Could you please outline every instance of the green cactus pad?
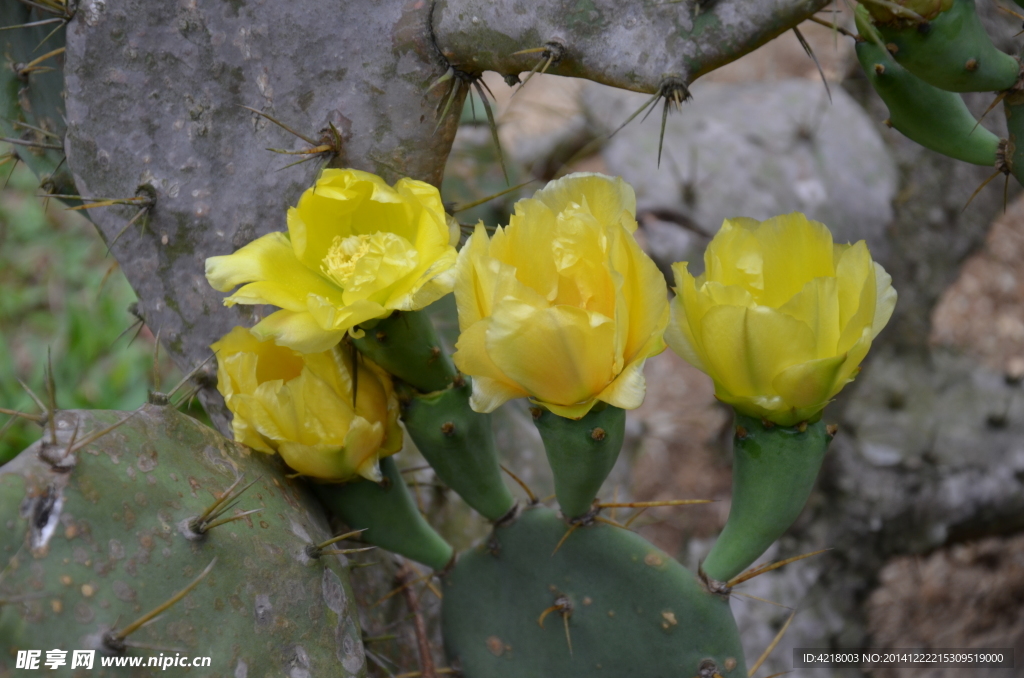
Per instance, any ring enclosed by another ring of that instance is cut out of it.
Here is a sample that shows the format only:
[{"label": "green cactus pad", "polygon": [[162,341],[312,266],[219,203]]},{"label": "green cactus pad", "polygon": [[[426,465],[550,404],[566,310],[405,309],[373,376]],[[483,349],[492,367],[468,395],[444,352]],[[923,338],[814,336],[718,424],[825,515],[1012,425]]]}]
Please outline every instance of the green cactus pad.
[{"label": "green cactus pad", "polygon": [[[174,409],[149,406],[119,428],[82,449],[68,471],[55,471],[40,458],[37,443],[0,470],[0,602],[0,676],[13,664],[17,650],[72,650],[95,650],[112,655],[102,637],[115,625],[123,629],[189,585],[216,558],[208,575],[188,595],[128,637],[125,655],[147,657],[165,653],[212,657],[212,665],[200,675],[304,675],[365,676],[365,659],[353,596],[342,556],[307,557],[305,546],[331,537],[323,511],[300,481],[288,480],[278,458],[249,451]],[[239,477],[255,482],[223,516],[244,510],[263,511],[196,535],[187,525]],[[65,443],[78,422],[79,439],[124,417],[122,412],[65,411],[58,414],[58,440]],[[101,669],[99,658],[89,676],[157,676],[153,669]]]},{"label": "green cactus pad", "polygon": [[[0,31],[0,101],[0,136],[62,147],[65,130],[63,55],[55,55],[38,65],[53,70],[38,70],[20,78],[15,69],[65,45],[65,28],[58,28],[54,33],[55,23]],[[22,161],[39,177],[47,177],[50,181],[42,187],[52,193],[63,194],[77,193],[62,149],[16,146],[14,150]],[[17,2],[2,2],[0,6],[0,27],[10,27],[38,21],[51,15],[33,11],[28,5]],[[28,124],[46,131],[53,137],[14,123]],[[68,204],[82,204],[76,200],[70,200]]]},{"label": "green cactus pad", "polygon": [[934,87],[915,76],[896,62],[884,47],[866,40],[856,44],[857,56],[868,80],[889,109],[889,124],[908,138],[925,147],[956,159],[975,164],[991,167],[996,163],[999,140],[993,133],[981,126],[970,112],[959,94]]},{"label": "green cactus pad", "polygon": [[828,445],[832,438],[822,420],[806,426],[804,432],[794,427],[764,426],[760,419],[737,414],[734,448],[732,504],[726,526],[703,564],[704,573],[715,580],[726,581],[740,573],[764,553],[767,548],[789,528],[802,511],[813,488]]},{"label": "green cactus pad", "polygon": [[1020,71],[1020,61],[994,47],[976,13],[974,0],[955,0],[949,10],[938,15],[933,21],[917,25],[876,25],[878,33],[899,63],[915,75],[933,86],[952,92],[978,92],[1006,90],[1016,85]]},{"label": "green cactus pad", "polygon": [[[726,598],[706,591],[692,573],[635,533],[603,523],[576,529],[555,552],[568,527],[553,511],[544,508],[527,509],[511,526],[497,528],[491,540],[462,556],[443,582],[442,625],[448,659],[467,678],[535,678],[539,676],[566,678],[603,676],[639,678],[711,676],[710,661],[725,678],[747,677],[737,629]],[[559,610],[549,611],[541,628],[537,619],[561,598],[571,605],[567,638],[564,618]]]},{"label": "green cactus pad", "polygon": [[467,384],[461,387],[414,397],[408,403],[403,412],[403,420],[417,447],[436,472],[439,479],[457,492],[468,504],[490,520],[495,521],[507,514],[514,506],[514,498],[502,480],[501,471],[494,446],[489,416],[472,411],[469,405],[471,386]]},{"label": "green cactus pad", "polygon": [[440,571],[448,564],[453,554],[452,548],[426,521],[420,512],[393,458],[387,456],[379,462],[384,481],[379,484],[366,479],[344,484],[324,484],[315,486],[315,491],[327,508],[338,516],[354,529],[365,530],[362,536],[365,541],[402,555]]},{"label": "green cactus pad", "polygon": [[365,323],[359,327],[365,334],[352,342],[361,352],[390,373],[422,392],[432,392],[445,389],[454,381],[457,372],[450,358],[444,351],[428,315],[423,311],[397,312],[375,324]]},{"label": "green cactus pad", "polygon": [[547,410],[540,410],[534,421],[541,435],[554,477],[557,499],[564,515],[569,518],[580,517],[588,512],[597,493],[614,466],[622,447],[625,430],[625,410],[612,406],[601,407],[602,402],[579,420],[566,419]]}]

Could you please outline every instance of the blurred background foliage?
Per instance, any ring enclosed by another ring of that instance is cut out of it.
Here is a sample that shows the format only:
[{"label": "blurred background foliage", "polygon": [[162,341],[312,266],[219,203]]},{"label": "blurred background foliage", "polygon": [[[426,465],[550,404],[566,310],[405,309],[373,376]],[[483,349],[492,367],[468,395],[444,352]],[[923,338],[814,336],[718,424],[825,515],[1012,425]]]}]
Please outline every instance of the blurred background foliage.
[{"label": "blurred background foliage", "polygon": [[[156,375],[162,387],[171,387],[181,376],[168,358],[159,355],[154,369],[154,337],[127,309],[137,298],[113,258],[106,255],[106,246],[85,216],[68,210],[60,202],[37,197],[39,179],[21,163],[8,162],[0,171],[0,265],[0,402],[4,407],[32,413],[40,411],[18,379],[46,400],[45,373],[48,351],[52,360],[57,403],[61,408],[133,409],[145,402]],[[6,462],[40,436],[39,426],[21,419],[10,423],[5,415],[0,424],[8,428],[0,439],[0,463]]]}]

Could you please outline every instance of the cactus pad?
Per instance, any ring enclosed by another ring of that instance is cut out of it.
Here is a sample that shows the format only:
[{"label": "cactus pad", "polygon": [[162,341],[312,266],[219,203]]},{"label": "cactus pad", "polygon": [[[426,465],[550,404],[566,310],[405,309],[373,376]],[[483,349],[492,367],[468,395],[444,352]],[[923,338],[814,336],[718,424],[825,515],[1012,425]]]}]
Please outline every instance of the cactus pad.
[{"label": "cactus pad", "polygon": [[[697,578],[676,561],[635,533],[603,523],[577,529],[555,550],[569,527],[554,512],[545,508],[529,508],[510,526],[497,528],[489,541],[463,555],[444,581],[442,619],[447,655],[454,666],[460,666],[465,678],[483,678],[629,676],[636,678],[677,675],[682,678],[715,673],[727,678],[746,676],[742,649],[727,598],[707,592]],[[542,628],[538,622],[546,610]]]},{"label": "cactus pad", "polygon": [[[41,445],[32,446],[0,471],[0,646],[0,675],[5,675],[18,649],[95,649],[100,654],[117,654],[103,637],[113,628],[124,629],[187,587],[216,558],[208,575],[186,596],[126,638],[123,654],[150,656],[168,652],[212,657],[209,675],[365,675],[365,660],[355,606],[344,563],[338,555],[310,559],[304,547],[331,537],[321,508],[300,483],[286,479],[279,459],[247,450],[172,408],[149,406],[112,432],[81,449],[68,469],[56,471],[40,457]],[[255,481],[222,516],[253,509],[263,510],[196,535],[188,525],[239,477],[244,477],[238,488]],[[81,438],[122,418],[125,413],[66,411],[58,414],[57,442],[66,443],[77,422]],[[132,674],[123,669],[116,675],[153,675],[148,668]],[[95,675],[105,675],[97,658]]]}]

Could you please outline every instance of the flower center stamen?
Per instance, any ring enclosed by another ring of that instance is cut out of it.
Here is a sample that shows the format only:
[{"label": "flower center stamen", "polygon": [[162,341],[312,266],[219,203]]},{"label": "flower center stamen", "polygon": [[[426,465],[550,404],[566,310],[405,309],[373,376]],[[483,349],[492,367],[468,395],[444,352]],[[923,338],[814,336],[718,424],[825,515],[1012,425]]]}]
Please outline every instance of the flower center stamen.
[{"label": "flower center stamen", "polygon": [[370,251],[370,235],[363,234],[346,237],[335,236],[321,267],[322,272],[343,288],[348,287],[360,259]]}]

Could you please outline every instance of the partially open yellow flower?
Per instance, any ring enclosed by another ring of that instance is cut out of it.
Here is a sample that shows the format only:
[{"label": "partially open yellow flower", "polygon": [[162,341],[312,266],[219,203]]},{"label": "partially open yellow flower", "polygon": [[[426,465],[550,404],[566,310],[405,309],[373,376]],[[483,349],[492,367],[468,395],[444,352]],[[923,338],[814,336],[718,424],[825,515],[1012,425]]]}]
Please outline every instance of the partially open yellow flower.
[{"label": "partially open yellow flower", "polygon": [[436,187],[406,177],[390,187],[380,177],[363,171],[328,169],[301,197],[297,206],[287,212],[288,233],[275,232],[259,238],[230,255],[207,258],[206,275],[212,287],[225,293],[242,284],[224,304],[269,304],[282,308],[252,328],[258,336],[304,352],[321,352],[336,344],[347,330],[364,321],[388,316],[393,310],[419,310],[452,290],[458,226],[450,227]]},{"label": "partially open yellow flower", "polygon": [[716,397],[748,415],[759,416],[783,426],[817,420],[826,404],[856,375],[872,341],[890,319],[897,297],[889,275],[871,257],[864,240],[852,245],[834,244],[829,230],[821,223],[810,221],[801,213],[792,213],[761,222],[746,218],[726,220],[705,251],[706,272],[694,280],[685,262],[674,264],[677,296],[672,303],[672,319],[665,337],[671,349],[714,379]]},{"label": "partially open yellow flower", "polygon": [[599,400],[624,409],[636,408],[643,402],[645,383],[642,371],[645,360],[665,349],[662,334],[668,319],[667,289],[662,274],[635,241],[635,194],[623,180],[595,174],[575,174],[553,182],[529,199],[518,201],[508,227],[498,229],[490,240],[481,224],[459,254],[455,291],[461,331],[454,360],[461,371],[474,377],[471,404],[476,411],[490,412],[511,398],[528,397],[561,416],[579,419]]},{"label": "partially open yellow flower", "polygon": [[358,368],[357,397],[353,408],[351,359],[336,347],[320,353],[302,354],[269,341],[262,341],[243,328],[236,327],[211,347],[218,355],[218,387],[233,415],[232,426],[235,440],[265,453],[278,452],[288,465],[305,476],[344,482],[360,476],[379,481],[378,459],[398,452],[402,446],[402,431],[398,423],[399,407],[389,375],[366,359],[360,360]]}]

